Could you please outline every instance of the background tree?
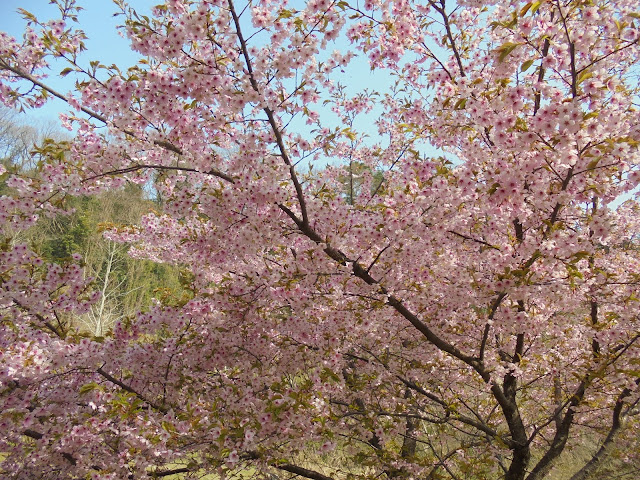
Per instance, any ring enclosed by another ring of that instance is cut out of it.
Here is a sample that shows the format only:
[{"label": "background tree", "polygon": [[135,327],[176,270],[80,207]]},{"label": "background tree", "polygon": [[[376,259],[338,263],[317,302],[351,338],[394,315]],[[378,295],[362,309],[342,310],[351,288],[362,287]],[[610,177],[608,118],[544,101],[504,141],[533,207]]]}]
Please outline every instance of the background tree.
[{"label": "background tree", "polygon": [[[70,260],[74,254],[82,254],[85,278],[93,280],[101,296],[87,314],[70,320],[73,325],[88,329],[96,335],[102,336],[119,320],[149,307],[152,295],[159,289],[164,289],[164,299],[179,298],[185,293],[180,284],[177,270],[166,265],[158,265],[147,260],[130,258],[127,247],[102,238],[104,229],[120,225],[131,225],[137,223],[143,215],[157,206],[147,196],[142,187],[130,184],[121,189],[96,196],[68,197],[63,199],[64,208],[60,213],[40,217],[37,223],[29,229],[14,232],[6,238],[12,243],[26,242],[33,248],[40,252],[44,261],[62,264]],[[4,152],[3,163],[9,170],[27,177],[38,178],[38,151],[41,145],[51,145],[54,138],[65,138],[63,134],[52,127],[40,128],[24,125],[18,116],[5,109],[2,113],[0,140]],[[1,187],[6,194],[11,192],[4,181]]]},{"label": "background tree", "polygon": [[[2,101],[11,106],[38,106],[53,94],[75,109],[64,120],[78,129],[73,141],[43,144],[37,177],[3,173],[11,193],[0,199],[4,233],[30,227],[38,214],[66,208],[58,197],[86,197],[150,182],[163,200],[163,212],[149,212],[137,225],[113,226],[106,237],[132,246],[131,255],[183,268],[188,297],[119,321],[104,339],[78,335],[62,320],[62,313],[86,314],[99,297],[86,282],[78,255],[60,265],[46,263],[25,245],[4,244],[2,254],[1,448],[5,475],[17,478],[112,478],[220,475],[286,473],[317,480],[352,478],[494,478],[535,480],[563,475],[575,480],[601,475],[601,466],[617,456],[633,472],[638,460],[639,349],[637,228],[638,203],[625,198],[638,187],[640,130],[637,106],[638,14],[630,2],[499,2],[311,1],[297,8],[278,1],[237,4],[232,0],[170,0],[143,17],[119,1],[132,47],[146,58],[128,71],[78,61],[85,35],[69,26],[77,14],[74,2],[59,2],[61,19],[44,23],[24,12],[31,25],[21,42],[2,36]],[[387,92],[352,95],[336,83],[356,56],[397,80]],[[52,57],[68,62],[63,73],[79,79],[74,93],[62,96],[40,76]],[[343,189],[357,162],[368,172],[384,172],[382,188]],[[375,123],[377,137],[366,141],[357,120],[375,109],[383,111]],[[303,178],[297,168],[308,161],[331,165],[320,173]],[[571,449],[581,449],[581,462],[568,472],[558,467]],[[445,150],[445,158],[425,155],[428,145]],[[336,38],[351,45],[332,53]]]}]

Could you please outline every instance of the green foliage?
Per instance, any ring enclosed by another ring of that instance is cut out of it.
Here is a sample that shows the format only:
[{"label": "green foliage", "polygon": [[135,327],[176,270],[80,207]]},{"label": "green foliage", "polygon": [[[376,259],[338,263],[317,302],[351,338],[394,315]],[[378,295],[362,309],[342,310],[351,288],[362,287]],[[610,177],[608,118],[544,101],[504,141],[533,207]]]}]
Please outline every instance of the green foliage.
[{"label": "green foliage", "polygon": [[[176,266],[131,258],[129,254],[130,246],[109,241],[104,236],[104,229],[130,226],[138,223],[144,214],[161,209],[162,205],[149,199],[141,186],[129,184],[119,190],[106,192],[93,196],[62,196],[55,204],[65,212],[55,215],[41,215],[35,226],[26,231],[20,232],[5,240],[12,243],[27,243],[48,263],[64,264],[73,261],[72,256],[77,254],[82,256],[87,276],[94,278],[93,287],[103,295],[86,318],[68,319],[83,329],[101,337],[115,321],[148,308],[153,298],[172,305],[188,299],[188,286],[180,276]],[[64,143],[56,140],[63,137],[57,132],[48,132],[30,125],[23,125],[12,111],[0,109],[0,162],[8,172],[0,176],[0,195],[13,194],[6,183],[11,174],[21,174],[37,180],[42,165],[41,158],[52,152],[63,156],[66,149]]]},{"label": "green foliage", "polygon": [[384,175],[382,171],[377,170],[372,172],[371,168],[361,162],[351,162],[345,169],[345,173],[339,179],[344,186],[344,190],[347,201],[350,205],[354,204],[357,197],[362,193],[362,189],[365,184],[370,184],[370,194],[374,194],[380,189],[384,179]]},{"label": "green foliage", "polygon": [[46,235],[41,247],[44,258],[48,261],[54,263],[60,263],[66,261],[72,254],[81,252],[86,245],[91,234],[91,229],[90,220],[84,212],[68,216],[61,215],[57,216],[53,222],[46,222],[49,224],[44,227]]}]

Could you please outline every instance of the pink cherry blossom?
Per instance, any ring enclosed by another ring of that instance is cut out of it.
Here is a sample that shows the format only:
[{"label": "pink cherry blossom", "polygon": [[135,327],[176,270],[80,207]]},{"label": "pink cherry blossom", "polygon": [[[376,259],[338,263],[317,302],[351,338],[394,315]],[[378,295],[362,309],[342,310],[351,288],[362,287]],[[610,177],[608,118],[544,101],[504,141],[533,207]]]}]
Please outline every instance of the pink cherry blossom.
[{"label": "pink cherry blossom", "polygon": [[[588,478],[596,464],[638,462],[639,276],[638,246],[640,162],[637,66],[640,55],[635,2],[424,1],[388,0],[237,3],[233,0],[170,0],[143,16],[122,5],[123,31],[144,60],[128,71],[99,66],[87,71],[76,61],[85,35],[72,27],[76,3],[59,1],[60,19],[32,20],[21,40],[0,33],[0,99],[6,106],[29,109],[57,97],[69,104],[62,121],[74,139],[37,146],[38,169],[28,172],[1,165],[0,326],[0,467],[7,478],[127,478],[285,473],[318,480],[362,476],[381,478],[494,478],[535,480],[556,475],[561,452],[591,444],[573,479]],[[74,329],[73,320],[100,298],[77,255],[61,264],[48,264],[23,238],[39,218],[67,213],[61,197],[95,195],[129,183],[139,183],[163,201],[136,224],[106,230],[105,238],[128,245],[131,257],[180,267],[188,295],[175,304],[158,297],[148,308],[115,324],[105,338],[91,338]],[[46,79],[62,61],[72,69],[66,75],[77,82],[70,93],[57,92]],[[360,85],[356,72],[364,63],[391,86]]]}]

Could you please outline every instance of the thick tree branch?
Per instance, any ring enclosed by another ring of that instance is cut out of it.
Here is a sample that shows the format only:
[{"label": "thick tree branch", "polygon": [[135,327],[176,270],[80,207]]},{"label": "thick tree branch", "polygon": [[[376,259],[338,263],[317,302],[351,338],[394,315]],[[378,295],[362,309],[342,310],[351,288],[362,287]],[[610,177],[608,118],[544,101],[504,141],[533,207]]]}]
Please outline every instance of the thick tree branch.
[{"label": "thick tree branch", "polygon": [[[598,377],[598,373],[612,365],[640,338],[640,334],[637,334],[627,342],[614,349],[615,354],[605,362],[589,370],[583,377],[577,388],[565,404],[561,407],[560,411],[566,406],[566,411],[562,419],[556,422],[556,432],[550,447],[531,472],[526,480],[540,480],[544,478],[551,469],[564,449],[568,440],[569,432],[574,420],[575,410],[580,404],[584,398],[587,389],[593,382]],[[620,421],[620,413],[615,413],[618,406],[618,402],[622,402],[631,392],[624,389],[618,397],[614,411],[612,426],[613,432],[609,431],[613,439],[622,425],[617,423]],[[610,446],[603,444],[605,448],[601,456],[607,454],[606,450]],[[640,379],[637,379],[636,384],[640,383]],[[597,463],[600,460],[593,460]]]},{"label": "thick tree branch", "polygon": [[[7,63],[4,59],[0,59],[0,69],[3,69],[11,71],[19,77],[28,81],[39,87],[43,90],[66,103],[69,103],[69,99],[65,96],[44,83],[32,75],[22,70]],[[88,116],[106,124],[108,123],[107,119],[103,116],[91,110],[81,106],[80,110]]]},{"label": "thick tree branch", "polygon": [[135,395],[139,399],[149,405],[153,408],[163,413],[167,413],[169,410],[168,408],[163,406],[149,400],[141,394],[131,387],[125,384],[111,375],[101,367],[96,370],[96,372],[110,382],[118,386],[122,389],[126,391]]},{"label": "thick tree branch", "polygon": [[434,0],[429,0],[429,4],[440,14],[443,19],[444,24],[449,42],[451,46],[457,64],[460,71],[461,76],[465,76],[464,66],[463,66],[460,54],[456,45],[449,20],[449,17],[446,12],[445,7],[445,0],[440,0],[440,6]]},{"label": "thick tree branch", "polygon": [[[183,467],[181,468],[177,468],[165,470],[158,470],[146,473],[150,478],[162,478],[167,476],[174,475],[182,473],[188,473],[193,470],[187,467]],[[28,437],[37,440],[44,438],[44,434],[30,429],[26,429],[28,430],[23,431],[23,434]],[[62,454],[63,458],[73,465],[77,465],[77,461],[75,457],[69,453],[63,452]],[[99,470],[98,466],[90,467],[95,470]]]},{"label": "thick tree branch", "polygon": [[[543,44],[541,55],[542,59],[538,74],[538,83],[541,84],[544,79],[545,73],[545,69],[543,65],[544,59],[548,56],[550,47],[550,42],[549,38],[545,37]],[[533,115],[535,117],[541,106],[541,91],[537,90],[534,97],[534,106]],[[553,20],[554,12],[551,12],[551,20]]]},{"label": "thick tree branch", "polygon": [[187,467],[186,467],[178,468],[148,472],[147,475],[152,478],[163,478],[168,476],[175,475],[183,473],[188,473],[193,470]]},{"label": "thick tree branch", "polygon": [[[611,451],[616,437],[623,427],[623,415],[622,411],[625,398],[631,394],[632,390],[626,387],[617,397],[615,406],[612,413],[612,422],[607,436],[598,450],[584,466],[569,479],[572,480],[587,480],[592,475],[608,456]],[[635,382],[637,386],[640,382],[640,377]]]},{"label": "thick tree branch", "polygon": [[212,169],[206,172],[203,172],[197,169],[186,167],[166,166],[162,165],[144,164],[140,164],[129,167],[108,171],[85,178],[84,181],[90,181],[100,177],[120,175],[146,169],[160,170],[179,171],[187,172],[202,173],[220,178],[230,183],[235,183],[235,180],[230,176],[215,169]]},{"label": "thick tree branch", "polygon": [[318,244],[326,245],[324,250],[327,255],[341,265],[351,265],[353,275],[369,285],[377,285],[381,294],[386,296],[386,303],[407,320],[430,342],[439,349],[444,352],[472,367],[486,383],[491,385],[491,391],[500,406],[508,425],[513,441],[514,459],[505,480],[517,480],[524,476],[517,472],[524,472],[530,457],[530,451],[526,432],[516,401],[507,397],[497,383],[492,382],[491,375],[477,358],[465,354],[456,347],[439,336],[406,307],[403,302],[392,294],[366,271],[367,270],[358,263],[348,258],[344,253],[325,242],[320,235],[307,224],[303,223],[288,207],[281,204],[279,206],[296,224],[301,232],[311,240]]},{"label": "thick tree branch", "polygon": [[313,480],[335,480],[331,477],[329,477],[318,472],[298,466],[290,464],[285,464],[277,465],[277,464],[273,466],[278,469],[304,477]]},{"label": "thick tree branch", "polygon": [[500,248],[487,242],[483,240],[472,237],[452,230],[449,230],[446,232],[457,236],[466,240],[472,241],[478,243],[487,247],[493,249],[500,251]]},{"label": "thick tree branch", "polygon": [[571,83],[570,81],[572,97],[575,98],[577,97],[577,79],[576,66],[575,43],[571,39],[570,33],[568,28],[566,16],[562,13],[562,8],[559,1],[556,0],[556,5],[559,14],[569,47],[570,62],[571,76]]},{"label": "thick tree branch", "polygon": [[[69,99],[61,93],[42,82],[32,75],[20,69],[9,64],[4,60],[0,58],[0,70],[4,69],[12,72],[18,76],[32,83],[53,96],[69,104]],[[164,149],[178,154],[183,156],[184,152],[180,148],[165,140],[153,140],[151,143]],[[107,118],[81,105],[79,109],[88,116],[107,125],[110,123]],[[231,177],[221,172],[212,169],[210,173],[217,172],[216,176],[224,179],[230,181]],[[139,138],[133,131],[125,129],[121,129],[122,132],[134,138]]]},{"label": "thick tree branch", "polygon": [[32,312],[27,306],[23,305],[20,301],[13,297],[12,300],[18,307],[32,315],[36,318],[43,323],[43,325],[58,337],[58,338],[63,339],[66,337],[65,332],[61,329],[55,326],[41,314]]},{"label": "thick tree branch", "polygon": [[543,456],[537,463],[531,472],[527,477],[527,480],[542,480],[549,472],[553,465],[564,449],[568,440],[569,432],[572,425],[575,414],[575,408],[582,402],[587,388],[590,384],[592,380],[591,375],[585,375],[568,402],[566,411],[562,419],[558,424],[554,437],[549,448]]},{"label": "thick tree branch", "polygon": [[486,346],[491,326],[491,322],[495,315],[504,298],[507,296],[507,292],[501,292],[491,305],[490,311],[488,317],[489,322],[486,323],[483,333],[479,354],[479,360],[481,363],[484,359]]},{"label": "thick tree branch", "polygon": [[[290,177],[294,186],[302,217],[302,222],[307,225],[309,222],[305,198],[293,164],[288,154],[280,128],[273,112],[270,107],[266,106],[262,109],[267,116],[269,123],[274,134],[280,155],[287,166],[289,167]],[[236,30],[236,34],[240,43],[241,49],[245,62],[251,85],[256,93],[261,94],[259,86],[254,74],[251,58],[249,54],[247,45],[242,32],[239,18],[235,10],[233,0],[228,0],[229,9],[232,15]]]}]

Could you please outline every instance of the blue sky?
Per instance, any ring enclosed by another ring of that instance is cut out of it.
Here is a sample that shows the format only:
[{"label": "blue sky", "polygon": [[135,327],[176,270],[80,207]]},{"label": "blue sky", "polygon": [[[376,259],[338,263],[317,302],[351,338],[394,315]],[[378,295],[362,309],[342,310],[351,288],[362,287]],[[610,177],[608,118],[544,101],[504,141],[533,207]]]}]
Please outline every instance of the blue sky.
[{"label": "blue sky", "polygon": [[[77,4],[85,9],[80,12],[78,19],[80,27],[89,38],[86,42],[87,52],[81,57],[82,63],[88,65],[90,60],[98,60],[107,65],[116,64],[122,67],[133,65],[139,57],[129,47],[128,40],[120,36],[116,29],[117,24],[123,23],[123,16],[114,16],[118,8],[109,0],[78,0]],[[59,11],[56,6],[50,5],[49,0],[0,0],[0,31],[4,31],[20,39],[26,23],[17,12],[18,7],[24,9],[35,15],[41,20],[45,21],[59,16]],[[54,100],[37,110],[33,110],[28,113],[29,117],[39,120],[56,120],[58,112],[69,110],[62,101]],[[55,69],[47,83],[62,93],[66,93],[73,88],[73,82],[71,76],[65,79],[58,77]],[[133,0],[129,2],[139,11],[147,14],[153,5],[160,4],[159,0]]]},{"label": "blue sky", "polygon": [[[76,4],[83,8],[78,17],[80,27],[89,38],[86,42],[87,50],[82,57],[82,63],[88,65],[90,60],[97,60],[106,65],[117,64],[121,69],[133,65],[140,57],[130,49],[128,40],[122,37],[117,30],[117,26],[125,21],[123,15],[113,16],[118,10],[111,0],[77,0]],[[59,17],[59,11],[55,5],[50,5],[50,0],[0,0],[0,31],[4,31],[20,39],[27,23],[17,11],[19,7],[36,15],[42,22]],[[380,83],[381,77],[379,73],[374,76],[369,70],[367,59],[360,59],[353,62],[358,64],[355,69],[350,68],[347,74],[346,83],[355,87],[354,92],[365,86],[374,87]],[[65,94],[74,87],[71,78],[63,79],[56,76],[57,72],[66,66],[61,64],[57,70],[52,71],[47,83]],[[129,0],[128,3],[140,13],[149,14],[152,6],[162,3],[162,0]],[[61,101],[56,101],[56,107],[46,106],[41,109],[42,114],[50,115],[57,110],[64,109]]]},{"label": "blue sky", "polygon": [[[78,17],[80,27],[89,38],[86,42],[87,50],[81,57],[80,64],[88,66],[91,60],[97,60],[106,65],[117,64],[122,70],[134,64],[140,57],[130,49],[128,40],[120,35],[116,27],[125,21],[123,15],[113,16],[118,10],[111,0],[77,0],[76,4],[83,8]],[[59,9],[48,0],[0,0],[0,31],[5,31],[20,39],[26,23],[17,12],[18,8],[25,9],[43,21],[59,17]],[[360,57],[353,60],[339,80],[347,86],[349,94],[354,95],[366,88],[382,91],[388,90],[391,84],[391,79],[385,72],[379,71],[372,73],[369,68],[368,59]],[[30,110],[25,114],[28,123],[57,123],[59,113],[69,111],[69,106],[57,99],[53,99],[40,109]],[[63,78],[56,76],[58,72],[68,65],[58,64],[51,71],[51,76],[44,82],[64,95],[74,89],[73,75]],[[356,128],[368,133],[373,140],[378,137],[377,129],[371,120],[382,114],[380,109],[376,109],[356,124]],[[152,6],[162,2],[162,0],[129,0],[129,4],[140,13],[148,14]],[[316,107],[330,124],[337,120],[334,114],[327,109],[318,104]],[[329,52],[335,48],[342,50],[350,48],[345,38],[339,38],[334,46],[328,45]],[[303,132],[309,128],[296,119],[289,127]]]}]

